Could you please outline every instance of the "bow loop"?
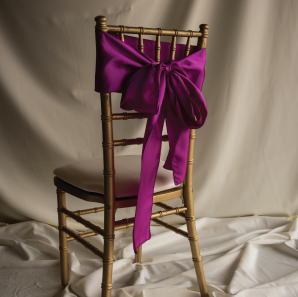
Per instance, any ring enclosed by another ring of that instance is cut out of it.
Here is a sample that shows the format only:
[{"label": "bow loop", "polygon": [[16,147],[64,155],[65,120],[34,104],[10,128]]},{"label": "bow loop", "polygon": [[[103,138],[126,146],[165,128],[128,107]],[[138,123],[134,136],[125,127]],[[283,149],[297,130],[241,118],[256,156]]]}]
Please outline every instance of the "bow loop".
[{"label": "bow loop", "polygon": [[123,91],[121,100],[120,107],[125,110],[134,110],[139,112],[146,113],[157,114],[161,106],[164,95],[165,89],[165,85],[160,85],[159,76],[158,66],[153,64],[149,64],[137,70],[130,78],[126,84]]}]

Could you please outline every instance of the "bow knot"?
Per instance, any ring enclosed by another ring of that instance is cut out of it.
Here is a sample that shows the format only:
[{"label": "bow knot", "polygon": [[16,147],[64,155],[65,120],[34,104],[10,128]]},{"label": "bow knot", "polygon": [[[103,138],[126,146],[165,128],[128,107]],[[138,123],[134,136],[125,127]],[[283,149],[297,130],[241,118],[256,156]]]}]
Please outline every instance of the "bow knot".
[{"label": "bow knot", "polygon": [[172,61],[169,62],[171,63],[161,63],[161,69],[166,72],[166,74],[170,73],[171,71],[171,67]]},{"label": "bow knot", "polygon": [[171,73],[175,73],[181,76],[183,76],[187,77],[187,73],[185,71],[176,61],[171,60],[170,59],[168,63],[162,63],[164,62],[154,66],[160,66],[161,71],[163,71],[167,74]]}]

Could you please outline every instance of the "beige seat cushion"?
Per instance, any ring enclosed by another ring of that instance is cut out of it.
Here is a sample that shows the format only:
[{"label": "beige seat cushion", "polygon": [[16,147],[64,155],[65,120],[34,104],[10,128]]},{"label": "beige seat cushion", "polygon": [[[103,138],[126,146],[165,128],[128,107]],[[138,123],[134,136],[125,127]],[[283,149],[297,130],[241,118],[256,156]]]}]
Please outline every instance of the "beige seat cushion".
[{"label": "beige seat cushion", "polygon": [[[66,182],[85,191],[103,194],[104,190],[103,161],[102,157],[101,158],[93,159],[78,161],[58,168],[54,170],[54,174],[61,179]],[[115,178],[115,198],[134,196],[138,195],[140,176],[141,164],[141,156],[137,155],[129,155],[125,156],[115,156],[115,169],[116,173]],[[164,163],[162,160],[159,166],[158,173],[156,178],[154,192],[157,192],[176,187],[174,183],[172,171],[167,170],[163,168]]]}]

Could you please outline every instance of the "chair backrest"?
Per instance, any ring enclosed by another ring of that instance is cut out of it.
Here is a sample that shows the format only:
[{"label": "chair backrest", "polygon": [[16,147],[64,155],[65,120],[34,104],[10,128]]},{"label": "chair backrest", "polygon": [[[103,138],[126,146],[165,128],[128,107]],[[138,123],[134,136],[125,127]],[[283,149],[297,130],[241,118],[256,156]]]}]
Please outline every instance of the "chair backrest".
[{"label": "chair backrest", "polygon": [[[192,52],[206,48],[208,33],[208,25],[204,24],[200,25],[200,31],[189,31],[147,28],[139,27],[111,26],[106,24],[106,17],[102,16],[95,17],[96,23],[96,30],[113,33],[119,33],[119,37],[124,43],[126,38],[129,39],[131,38],[124,36],[125,33],[138,35],[138,49],[142,52],[146,51],[144,44],[143,35],[156,35],[155,50],[155,55],[154,60],[159,63],[164,57],[164,52],[161,53],[161,36],[172,36],[172,41],[170,47],[170,59],[175,61],[176,51],[176,42],[177,36],[182,37],[188,37],[183,54],[180,47],[179,58],[188,56]],[[114,178],[115,174],[114,163],[114,146],[123,146],[143,143],[143,138],[116,140],[113,139],[113,120],[123,120],[148,118],[149,115],[144,113],[129,113],[113,114],[111,107],[111,93],[101,93],[102,123],[104,170],[104,180],[105,196],[107,203],[112,207],[114,203],[115,183]],[[185,178],[184,185],[186,191],[192,191],[193,154],[195,134],[195,130],[191,128],[189,143],[189,147],[187,171]],[[198,38],[198,42],[196,47],[191,47],[191,38]],[[167,141],[168,139],[167,135],[162,135],[162,141]]]}]

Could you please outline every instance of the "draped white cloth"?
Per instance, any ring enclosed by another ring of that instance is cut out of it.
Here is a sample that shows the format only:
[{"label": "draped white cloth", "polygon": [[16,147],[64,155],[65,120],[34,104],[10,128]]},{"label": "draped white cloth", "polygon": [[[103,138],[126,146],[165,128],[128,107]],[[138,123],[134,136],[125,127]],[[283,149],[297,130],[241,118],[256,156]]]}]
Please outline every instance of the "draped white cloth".
[{"label": "draped white cloth", "polygon": [[[196,221],[209,295],[216,297],[236,296],[241,297],[290,297],[298,296],[298,222],[296,218],[289,219],[272,217],[251,216],[247,217],[228,219],[203,218]],[[102,261],[75,241],[69,243],[70,286],[63,290],[60,283],[58,230],[45,224],[33,221],[29,221],[0,227],[0,292],[3,297],[17,296],[22,297],[76,297],[96,297],[101,296]],[[142,264],[135,264],[133,260],[131,229],[117,232],[115,243],[115,261],[113,267],[113,283],[112,296],[125,297],[154,297],[158,296],[169,297],[199,297],[198,286],[187,239],[161,227],[152,227],[153,238],[143,245],[143,257]],[[88,239],[102,249],[103,242],[101,236]],[[185,226],[180,227],[185,230]]]}]

